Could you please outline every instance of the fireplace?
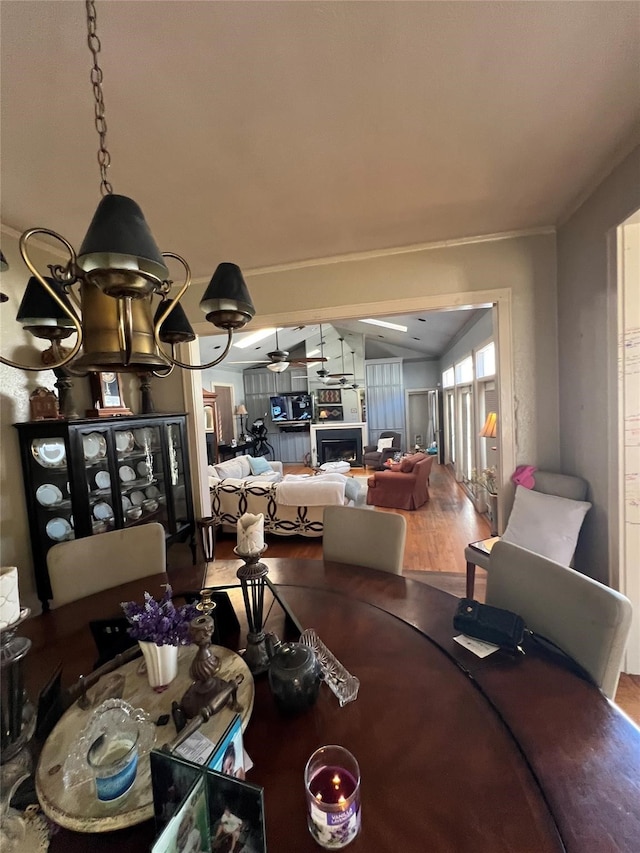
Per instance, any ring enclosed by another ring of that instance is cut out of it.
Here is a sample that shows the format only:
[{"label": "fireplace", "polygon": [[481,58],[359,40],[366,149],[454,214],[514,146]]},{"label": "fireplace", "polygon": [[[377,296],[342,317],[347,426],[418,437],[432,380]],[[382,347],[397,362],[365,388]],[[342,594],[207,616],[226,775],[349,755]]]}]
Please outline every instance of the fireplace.
[{"label": "fireplace", "polygon": [[329,440],[322,440],[320,448],[321,453],[320,455],[321,463],[339,461],[347,461],[351,465],[357,464],[357,442],[352,439],[331,439]]},{"label": "fireplace", "polygon": [[319,429],[315,431],[317,465],[334,461],[347,461],[353,467],[363,467],[363,451],[362,432],[360,428],[350,428],[344,427],[339,429]]}]

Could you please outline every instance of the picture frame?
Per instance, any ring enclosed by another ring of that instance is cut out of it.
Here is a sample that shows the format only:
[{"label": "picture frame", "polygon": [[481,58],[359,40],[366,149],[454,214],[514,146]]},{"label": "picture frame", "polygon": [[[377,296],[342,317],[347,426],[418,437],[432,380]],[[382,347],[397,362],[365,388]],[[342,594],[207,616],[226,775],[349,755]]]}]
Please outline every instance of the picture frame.
[{"label": "picture frame", "polygon": [[341,391],[340,389],[317,389],[317,400],[318,404],[333,404],[342,402]]},{"label": "picture frame", "polygon": [[90,373],[90,383],[94,408],[87,411],[87,416],[94,417],[107,417],[117,415],[133,414],[124,404],[120,374],[114,371],[104,371]]}]

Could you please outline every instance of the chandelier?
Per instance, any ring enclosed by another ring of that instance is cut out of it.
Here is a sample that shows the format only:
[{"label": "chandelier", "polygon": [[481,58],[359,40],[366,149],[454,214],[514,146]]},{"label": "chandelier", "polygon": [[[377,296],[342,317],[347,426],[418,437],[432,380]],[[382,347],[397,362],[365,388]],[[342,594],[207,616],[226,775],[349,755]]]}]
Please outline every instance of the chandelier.
[{"label": "chandelier", "polygon": [[[85,0],[89,49],[94,59],[90,77],[94,96],[95,125],[99,138],[98,160],[101,178],[100,187],[102,196],[78,253],[62,235],[45,228],[31,228],[20,235],[19,246],[21,256],[31,273],[16,318],[34,336],[52,342],[47,363],[37,366],[23,365],[0,356],[0,362],[18,369],[35,371],[65,367],[68,372],[82,374],[90,371],[143,372],[166,375],[176,366],[191,370],[208,369],[221,362],[228,354],[235,330],[244,327],[254,316],[255,310],[240,268],[234,263],[219,263],[199,304],[209,323],[228,332],[227,344],[220,356],[206,365],[192,365],[181,362],[175,356],[175,345],[195,340],[196,336],[180,303],[191,282],[191,272],[186,260],[172,252],[160,252],[139,206],[129,197],[114,194],[106,173],[112,161],[106,145],[107,128],[102,87],[103,73],[97,61],[101,46],[96,30],[95,0]],[[69,257],[65,264],[49,265],[51,276],[42,276],[29,257],[29,243],[37,235],[47,235],[62,243]],[[176,295],[170,298],[173,285],[164,259],[176,260],[184,268],[184,279]],[[76,332],[77,337],[71,348],[61,347],[59,343]],[[154,312],[153,297],[158,297]]]}]

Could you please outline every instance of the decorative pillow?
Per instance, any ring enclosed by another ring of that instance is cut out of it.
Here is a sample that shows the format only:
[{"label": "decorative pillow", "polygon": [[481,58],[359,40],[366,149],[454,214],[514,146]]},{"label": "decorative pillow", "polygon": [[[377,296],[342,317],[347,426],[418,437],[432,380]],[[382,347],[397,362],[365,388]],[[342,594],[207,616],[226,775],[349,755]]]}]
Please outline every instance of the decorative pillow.
[{"label": "decorative pillow", "polygon": [[267,460],[263,457],[255,457],[247,456],[252,475],[256,475],[272,473],[272,469]]},{"label": "decorative pillow", "polygon": [[417,453],[403,458],[400,463],[401,467],[401,472],[406,473],[411,473],[413,470],[416,463],[424,459],[425,455],[421,453]]},{"label": "decorative pillow", "polygon": [[512,511],[502,539],[539,554],[563,565],[570,566],[583,520],[591,506],[590,502],[578,501],[534,491],[518,485]]},{"label": "decorative pillow", "polygon": [[222,479],[227,478],[231,478],[242,479],[244,475],[243,474],[242,466],[239,459],[231,459],[214,466],[217,476]]},{"label": "decorative pillow", "polygon": [[377,445],[377,452],[380,452],[393,446],[393,436],[388,438],[379,438]]},{"label": "decorative pillow", "polygon": [[386,470],[395,471],[401,471],[402,469],[402,465],[399,461],[398,463],[393,462],[390,464],[385,464],[385,468]]}]

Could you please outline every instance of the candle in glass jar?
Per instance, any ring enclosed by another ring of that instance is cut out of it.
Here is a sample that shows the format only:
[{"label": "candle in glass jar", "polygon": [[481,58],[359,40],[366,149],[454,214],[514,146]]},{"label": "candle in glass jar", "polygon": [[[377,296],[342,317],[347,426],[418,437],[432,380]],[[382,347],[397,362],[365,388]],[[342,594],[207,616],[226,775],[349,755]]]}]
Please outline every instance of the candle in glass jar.
[{"label": "candle in glass jar", "polygon": [[21,610],[19,598],[18,579],[18,572],[17,567],[2,567],[0,570],[0,628],[3,629],[17,621],[19,619]]},{"label": "candle in glass jar", "polygon": [[350,843],[357,835],[360,829],[360,773],[357,761],[347,750],[339,746],[327,746],[319,749],[310,758],[305,769],[305,781],[307,800],[307,814],[309,830],[315,841],[324,849],[340,849]]}]

